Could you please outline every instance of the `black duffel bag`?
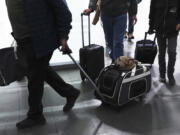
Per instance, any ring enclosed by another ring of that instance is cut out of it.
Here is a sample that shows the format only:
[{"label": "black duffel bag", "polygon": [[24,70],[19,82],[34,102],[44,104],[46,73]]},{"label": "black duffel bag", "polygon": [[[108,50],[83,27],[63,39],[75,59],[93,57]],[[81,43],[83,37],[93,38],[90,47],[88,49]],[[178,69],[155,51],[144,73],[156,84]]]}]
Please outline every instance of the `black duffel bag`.
[{"label": "black duffel bag", "polygon": [[156,34],[153,41],[148,39],[147,40],[147,36],[148,32],[145,33],[145,38],[142,40],[136,42],[135,57],[135,59],[143,63],[146,63],[153,64],[157,53],[157,46],[155,42],[156,38]]},{"label": "black duffel bag", "polygon": [[[109,66],[108,66],[102,70],[98,78],[97,82],[97,86],[99,90],[98,94],[95,95],[102,94],[98,97],[104,102],[115,106],[120,106],[138,97],[145,96],[147,92],[149,92],[151,88],[151,79],[150,66],[146,66],[141,64],[137,64],[132,70],[125,70],[121,67],[118,65],[113,64]],[[101,97],[103,97],[104,98],[100,98]]]},{"label": "black duffel bag", "polygon": [[15,81],[22,79],[26,74],[27,65],[24,57],[22,52],[18,52],[17,49],[18,51],[17,47],[9,47],[1,49],[0,50],[0,86],[6,86]]}]

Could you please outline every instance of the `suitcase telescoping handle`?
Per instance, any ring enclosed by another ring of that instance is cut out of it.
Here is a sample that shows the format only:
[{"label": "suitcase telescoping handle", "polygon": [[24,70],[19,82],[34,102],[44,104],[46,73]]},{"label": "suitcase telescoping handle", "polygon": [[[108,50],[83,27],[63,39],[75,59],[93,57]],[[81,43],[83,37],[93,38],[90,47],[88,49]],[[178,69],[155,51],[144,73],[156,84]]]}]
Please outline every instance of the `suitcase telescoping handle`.
[{"label": "suitcase telescoping handle", "polygon": [[91,43],[91,39],[90,26],[90,14],[86,15],[85,13],[81,13],[81,22],[82,36],[82,43],[83,49],[85,47],[84,42],[84,24],[83,17],[84,15],[88,16],[88,34],[89,46]]},{"label": "suitcase telescoping handle", "polygon": [[95,90],[102,100],[105,98],[101,95],[101,94],[97,86],[96,85],[88,75],[83,69],[80,65],[80,64],[76,62],[74,58],[73,58],[71,54],[68,54],[68,55],[74,63],[80,70],[85,76],[89,81],[95,89]]},{"label": "suitcase telescoping handle", "polygon": [[[93,86],[100,97],[101,99],[105,99],[104,98],[99,91],[98,87],[96,85],[88,75],[83,69],[80,65],[80,64],[76,62],[76,61],[69,52],[68,54],[67,52],[67,54],[71,59],[73,62],[80,70],[82,72],[92,85]],[[60,48],[57,49],[61,52]]]},{"label": "suitcase telescoping handle", "polygon": [[[144,41],[146,41],[147,37],[147,35],[150,33],[146,32],[145,33]],[[154,44],[155,46],[155,40],[156,42],[157,35],[155,34],[153,42],[154,42],[153,46]],[[143,46],[145,44],[144,42]]]}]

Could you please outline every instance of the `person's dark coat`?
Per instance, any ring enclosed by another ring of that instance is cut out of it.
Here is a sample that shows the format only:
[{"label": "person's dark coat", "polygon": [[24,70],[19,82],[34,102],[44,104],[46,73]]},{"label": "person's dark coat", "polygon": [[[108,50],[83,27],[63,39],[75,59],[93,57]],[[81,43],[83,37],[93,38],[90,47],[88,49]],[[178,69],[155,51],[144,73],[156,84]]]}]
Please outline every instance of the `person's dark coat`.
[{"label": "person's dark coat", "polygon": [[161,35],[162,36],[170,37],[175,36],[178,34],[178,31],[176,31],[176,26],[179,22],[180,24],[180,1],[178,0],[151,0],[150,10],[149,19],[150,31],[155,30],[157,34]]},{"label": "person's dark coat", "polygon": [[65,1],[63,0],[24,0],[24,6],[25,14],[27,22],[29,28],[32,41],[34,50],[35,50],[36,56],[39,57],[46,55],[49,53],[54,51],[60,44],[60,39],[65,38],[67,39],[71,28],[72,15],[67,6]]},{"label": "person's dark coat", "polygon": [[[133,17],[134,16],[137,14],[137,4],[136,0],[100,0],[100,6],[101,14],[105,16],[120,16],[128,12],[128,9],[130,13]],[[95,10],[97,6],[97,1],[99,0],[90,0],[89,7],[90,8],[93,10]]]}]

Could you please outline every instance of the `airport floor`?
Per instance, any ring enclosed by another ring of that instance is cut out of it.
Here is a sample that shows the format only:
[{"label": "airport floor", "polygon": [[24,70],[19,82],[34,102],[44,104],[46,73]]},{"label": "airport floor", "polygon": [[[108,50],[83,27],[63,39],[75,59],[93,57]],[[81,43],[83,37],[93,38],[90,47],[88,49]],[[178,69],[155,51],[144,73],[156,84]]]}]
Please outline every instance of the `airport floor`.
[{"label": "airport floor", "polygon": [[[6,87],[0,87],[0,135],[179,135],[180,133],[180,71],[179,72],[180,54],[178,54],[175,75],[177,84],[173,87],[158,82],[158,70],[157,57],[151,71],[153,80],[151,90],[146,97],[144,102],[137,101],[133,101],[117,109],[107,106],[103,106],[100,101],[95,99],[93,95],[93,87],[87,82],[81,82],[81,80],[78,69],[65,69],[56,71],[62,76],[64,80],[70,83],[75,87],[80,89],[81,93],[72,111],[66,114],[62,112],[62,108],[66,100],[58,95],[52,88],[45,84],[43,99],[44,110],[44,114],[47,120],[47,124],[45,126],[41,126],[24,130],[17,130],[15,124],[26,117],[26,113],[28,109],[27,98],[28,96],[26,84],[27,85],[26,79],[22,81],[13,83]],[[125,41],[125,55],[133,55],[135,44]],[[109,65],[111,61],[108,57],[105,57],[106,65]],[[178,46],[177,52],[180,50]]]}]

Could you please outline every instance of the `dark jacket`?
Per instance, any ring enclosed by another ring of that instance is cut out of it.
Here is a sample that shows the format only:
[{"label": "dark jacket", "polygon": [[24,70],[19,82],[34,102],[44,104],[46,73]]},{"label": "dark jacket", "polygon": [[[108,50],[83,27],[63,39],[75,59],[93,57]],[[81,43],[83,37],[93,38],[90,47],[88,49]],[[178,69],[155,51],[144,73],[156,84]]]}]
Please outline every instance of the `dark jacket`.
[{"label": "dark jacket", "polygon": [[137,4],[138,4],[143,1],[141,0],[136,0]]},{"label": "dark jacket", "polygon": [[[129,6],[128,13],[128,15],[131,17],[135,15],[133,14],[131,6]],[[137,5],[143,0],[136,0]],[[131,3],[130,2],[130,4],[131,4]],[[136,10],[137,10],[137,9],[136,8]]]},{"label": "dark jacket", "polygon": [[151,0],[150,10],[149,19],[150,31],[155,30],[157,34],[161,35],[162,36],[169,37],[176,36],[178,33],[178,31],[176,31],[176,26],[179,22],[180,24],[180,1],[178,0]]},{"label": "dark jacket", "polygon": [[[119,16],[128,12],[128,8],[131,14],[132,15],[136,15],[137,13],[137,4],[136,0],[100,0],[100,8],[101,14],[102,14],[106,16]],[[90,8],[94,10],[96,9],[96,6],[97,0],[90,0],[89,7]]]},{"label": "dark jacket", "polygon": [[63,38],[68,38],[68,35],[70,31],[71,27],[72,16],[64,0],[24,0],[24,7],[26,20],[30,31],[31,38],[33,43],[33,47],[36,53],[37,57],[40,57],[45,55],[49,53],[49,52],[53,52],[60,44],[60,39]]}]

